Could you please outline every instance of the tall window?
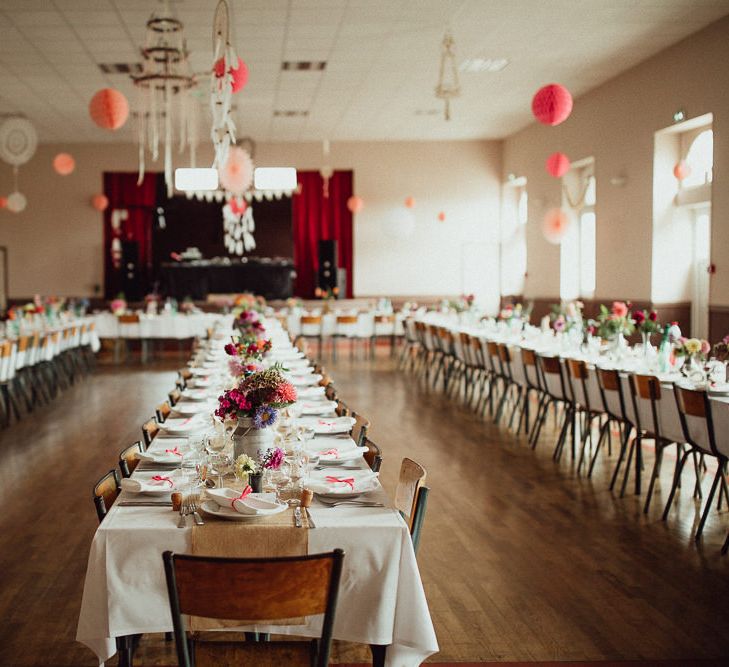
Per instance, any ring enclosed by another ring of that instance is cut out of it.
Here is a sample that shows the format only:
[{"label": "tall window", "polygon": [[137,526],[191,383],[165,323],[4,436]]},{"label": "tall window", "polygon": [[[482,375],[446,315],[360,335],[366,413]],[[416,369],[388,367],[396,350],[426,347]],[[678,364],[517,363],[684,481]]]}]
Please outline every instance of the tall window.
[{"label": "tall window", "polygon": [[504,185],[504,191],[500,233],[500,250],[501,278],[500,283],[502,296],[521,295],[524,290],[524,281],[527,268],[527,254],[526,229],[528,214],[528,200],[526,178],[518,178]]},{"label": "tall window", "polygon": [[580,298],[592,298],[595,292],[596,280],[596,182],[594,174],[594,160],[590,159],[578,162],[563,180],[563,208],[570,214],[571,224],[561,243],[560,260],[560,297],[565,300]]}]

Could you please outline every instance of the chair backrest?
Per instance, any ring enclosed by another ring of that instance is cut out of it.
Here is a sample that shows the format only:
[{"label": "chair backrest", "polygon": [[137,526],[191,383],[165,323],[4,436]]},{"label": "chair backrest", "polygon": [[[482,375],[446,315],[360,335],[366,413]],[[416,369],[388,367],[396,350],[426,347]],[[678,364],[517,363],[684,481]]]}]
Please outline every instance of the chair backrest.
[{"label": "chair backrest", "polygon": [[589,376],[589,368],[584,360],[568,358],[566,362],[568,370],[567,378],[573,399],[589,411],[592,409],[587,384]]},{"label": "chair backrest", "polygon": [[165,422],[171,412],[171,405],[166,401],[161,404],[157,406],[155,411],[157,420],[160,424]]},{"label": "chair backrest", "polygon": [[323,318],[319,315],[302,315],[300,319],[301,325],[314,325],[321,324]]},{"label": "chair backrest", "polygon": [[178,387],[169,392],[168,396],[170,405],[174,406],[178,403],[181,398],[181,392]]},{"label": "chair backrest", "polygon": [[325,397],[331,401],[336,400],[337,392],[334,383],[329,383],[325,388]]},{"label": "chair backrest", "polygon": [[348,325],[357,324],[358,320],[358,315],[338,315],[336,318],[336,324],[343,324]]},{"label": "chair backrest", "polygon": [[119,466],[122,478],[129,478],[136,468],[140,461],[139,456],[140,453],[144,452],[144,446],[141,440],[136,442],[122,450],[119,454]]},{"label": "chair backrest", "polygon": [[159,425],[153,416],[152,418],[142,425],[142,429],[144,442],[147,448],[149,446],[156,436],[160,430]]},{"label": "chair backrest", "polygon": [[412,528],[412,523],[414,516],[415,502],[416,502],[418,490],[425,481],[427,474],[425,470],[421,465],[409,458],[404,458],[401,465],[398,483],[396,488],[394,504],[396,509],[400,511],[404,518],[406,518],[409,527]]},{"label": "chair backrest", "polygon": [[707,453],[720,457],[726,458],[729,452],[724,453],[718,452],[715,436],[711,403],[705,391],[688,389],[675,385],[674,390],[684,437],[688,443]]},{"label": "chair backrest", "polygon": [[335,409],[337,416],[350,416],[351,412],[350,408],[342,400],[336,399],[337,406]]},{"label": "chair backrest", "polygon": [[[322,630],[315,662],[316,667],[328,666],[337,600],[344,556],[342,549],[336,549],[332,552],[294,557],[244,559],[207,557],[175,554],[169,551],[163,552],[163,558],[179,663],[186,666],[191,664],[188,644],[182,618],[183,614],[213,619],[269,621],[323,614]],[[226,585],[221,588],[220,581],[225,581]]]},{"label": "chair backrest", "polygon": [[[661,437],[661,432],[658,408],[658,403],[661,399],[661,389],[659,380],[656,376],[633,374],[630,378],[630,386],[634,417],[636,421],[635,427],[640,431],[652,429],[653,436]],[[650,405],[650,410],[646,416],[642,408],[647,408]]]},{"label": "chair backrest", "polygon": [[614,369],[606,369],[598,367],[596,370],[598,381],[603,400],[603,409],[613,418],[627,420],[622,386],[619,372]]},{"label": "chair backrest", "polygon": [[94,485],[93,492],[93,499],[99,521],[101,522],[113,504],[120,492],[120,484],[118,475],[116,470],[110,470]]},{"label": "chair backrest", "polygon": [[352,438],[358,446],[363,446],[368,430],[372,423],[366,418],[355,411],[352,415],[355,420],[355,423],[352,429]]},{"label": "chair backrest", "polygon": [[140,324],[140,318],[138,314],[122,314],[117,316],[119,324]]},{"label": "chair backrest", "polygon": [[391,315],[385,315],[381,314],[374,316],[374,321],[376,324],[393,323],[396,321],[395,315],[389,314]]},{"label": "chair backrest", "polygon": [[365,437],[363,446],[367,448],[367,452],[364,453],[364,458],[367,463],[373,472],[379,472],[382,464],[382,453],[380,447],[373,442],[369,437]]}]

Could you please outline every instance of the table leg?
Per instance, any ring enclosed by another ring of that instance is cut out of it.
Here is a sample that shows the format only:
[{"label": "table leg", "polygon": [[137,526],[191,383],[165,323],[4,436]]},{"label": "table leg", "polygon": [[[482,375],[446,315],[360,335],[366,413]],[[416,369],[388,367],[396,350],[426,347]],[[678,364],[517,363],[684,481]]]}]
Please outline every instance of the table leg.
[{"label": "table leg", "polygon": [[387,647],[386,645],[372,645],[371,643],[370,647],[372,656],[372,663],[373,667],[384,667],[385,663]]}]

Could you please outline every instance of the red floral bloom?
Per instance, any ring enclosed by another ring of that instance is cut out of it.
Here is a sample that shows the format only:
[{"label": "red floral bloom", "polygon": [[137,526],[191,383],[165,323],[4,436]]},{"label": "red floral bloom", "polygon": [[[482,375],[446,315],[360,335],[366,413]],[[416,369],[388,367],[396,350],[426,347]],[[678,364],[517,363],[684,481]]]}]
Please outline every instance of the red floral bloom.
[{"label": "red floral bloom", "polygon": [[297,400],[297,393],[295,388],[291,383],[285,382],[279,385],[275,391],[273,402],[280,403],[290,403]]}]

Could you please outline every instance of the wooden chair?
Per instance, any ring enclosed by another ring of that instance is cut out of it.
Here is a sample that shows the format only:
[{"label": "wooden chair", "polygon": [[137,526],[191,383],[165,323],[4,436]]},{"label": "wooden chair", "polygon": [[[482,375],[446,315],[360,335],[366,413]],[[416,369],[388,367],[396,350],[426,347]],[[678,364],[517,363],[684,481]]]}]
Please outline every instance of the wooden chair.
[{"label": "wooden chair", "polygon": [[727,463],[727,456],[718,449],[715,434],[711,403],[706,391],[692,390],[675,385],[674,390],[684,437],[689,446],[687,450],[682,456],[675,474],[669,498],[662,518],[666,519],[675,494],[684,464],[689,454],[697,454],[713,456],[717,458],[717,471],[714,477],[694,538],[698,542],[700,538],[719,483],[723,484],[721,493],[727,493],[724,477]]},{"label": "wooden chair", "polygon": [[395,507],[401,514],[408,524],[413,544],[414,551],[417,552],[426,507],[429,488],[424,486],[427,473],[421,465],[408,458],[404,458],[402,462],[394,502]]},{"label": "wooden chair", "polygon": [[358,326],[358,315],[347,314],[349,315],[336,315],[336,327],[332,337],[332,357],[335,361],[337,357],[337,347],[340,339],[349,339],[350,343],[350,359],[354,359],[355,345],[358,338],[357,332]]},{"label": "wooden chair", "polygon": [[93,499],[99,521],[102,521],[118,496],[121,490],[119,477],[117,471],[112,469],[106,474],[94,485],[93,492]]},{"label": "wooden chair", "polygon": [[333,383],[331,383],[325,386],[325,396],[328,400],[333,401],[337,399],[337,392],[335,387]]},{"label": "wooden chair", "polygon": [[363,416],[353,411],[352,416],[355,420],[355,423],[350,434],[352,438],[358,446],[363,446],[368,430],[371,426],[371,422]]},{"label": "wooden chair", "polygon": [[[559,460],[565,442],[571,426],[574,429],[574,423],[570,399],[565,382],[564,372],[559,357],[537,355],[536,357],[543,390],[546,396],[541,412],[538,416],[532,441],[532,448],[536,447],[542,427],[547,417],[549,407],[553,406],[556,411],[560,406],[564,406],[564,419],[562,423],[553,455],[554,460]],[[575,453],[574,430],[572,436],[573,458]]]},{"label": "wooden chair", "polygon": [[179,388],[176,388],[168,393],[169,404],[173,407],[178,403],[181,398],[181,392]]},{"label": "wooden chair", "polygon": [[[566,377],[574,403],[576,413],[582,416],[580,454],[577,470],[578,475],[583,464],[588,441],[592,450],[592,427],[595,420],[601,420],[604,413],[592,400],[597,397],[591,396],[589,380],[590,372],[587,363],[583,360],[568,358],[566,360],[567,370]],[[600,439],[604,436],[605,425],[600,427]]]},{"label": "wooden chair", "polygon": [[382,455],[380,447],[373,442],[369,437],[365,437],[363,446],[367,448],[368,451],[364,453],[364,458],[373,472],[379,472],[382,464]]},{"label": "wooden chair", "polygon": [[374,317],[374,325],[373,334],[370,343],[370,356],[374,359],[377,340],[381,338],[389,339],[391,357],[395,356],[397,344],[396,322],[396,318],[394,314],[376,314]]},{"label": "wooden chair", "polygon": [[[175,554],[169,551],[163,552],[163,558],[179,665],[183,667],[221,667],[248,664],[262,667],[278,665],[309,667],[328,667],[336,607],[344,555],[340,548],[329,553],[277,558],[217,558]],[[323,614],[322,630],[319,639],[304,641],[238,642],[213,640],[215,633],[193,633],[188,637],[183,621],[183,615],[216,619],[273,621]]]},{"label": "wooden chair", "polygon": [[192,372],[188,368],[183,368],[178,371],[178,378],[176,383],[179,390],[184,390],[187,386],[187,384],[193,376]]},{"label": "wooden chair", "polygon": [[170,403],[166,401],[156,407],[155,412],[157,421],[160,425],[164,423],[171,413],[171,408]]},{"label": "wooden chair", "polygon": [[122,478],[129,478],[136,468],[140,460],[138,455],[144,451],[144,446],[141,440],[136,442],[124,449],[119,454],[119,466]]},{"label": "wooden chair", "polygon": [[[124,362],[128,358],[130,349],[129,344],[130,337],[127,333],[128,329],[133,326],[139,326],[141,317],[137,314],[122,314],[117,316],[117,321],[119,334],[116,338],[114,352],[114,359],[115,363],[121,363],[121,350],[124,349]],[[148,355],[148,341],[145,339],[140,339],[142,362],[146,362]]]},{"label": "wooden chair", "polygon": [[339,416],[350,416],[351,412],[347,404],[340,400],[336,398],[337,406],[335,409],[335,413]]},{"label": "wooden chair", "polygon": [[300,319],[300,332],[295,343],[300,339],[307,340],[312,339],[318,342],[317,357],[321,359],[323,350],[323,323],[321,315],[302,315]]},{"label": "wooden chair", "polygon": [[159,425],[154,417],[153,417],[142,425],[143,438],[145,446],[147,449],[158,433],[160,429]]}]

